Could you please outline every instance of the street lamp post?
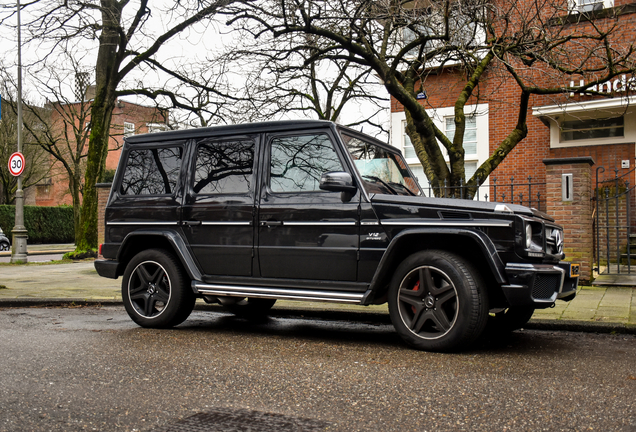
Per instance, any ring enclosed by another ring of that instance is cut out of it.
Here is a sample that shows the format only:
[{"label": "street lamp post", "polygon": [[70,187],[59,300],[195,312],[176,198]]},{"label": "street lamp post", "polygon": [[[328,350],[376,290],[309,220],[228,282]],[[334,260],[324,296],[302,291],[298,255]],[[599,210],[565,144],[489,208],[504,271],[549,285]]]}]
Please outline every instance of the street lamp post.
[{"label": "street lamp post", "polygon": [[[13,241],[11,260],[12,263],[24,263],[28,262],[27,247],[28,232],[24,224],[24,196],[22,188],[22,175],[17,176],[17,188],[15,202],[15,220],[14,227],[12,231]],[[22,153],[22,126],[23,122],[22,115],[22,77],[21,54],[21,39],[20,0],[17,0],[17,32],[18,66],[17,117],[17,152]]]}]

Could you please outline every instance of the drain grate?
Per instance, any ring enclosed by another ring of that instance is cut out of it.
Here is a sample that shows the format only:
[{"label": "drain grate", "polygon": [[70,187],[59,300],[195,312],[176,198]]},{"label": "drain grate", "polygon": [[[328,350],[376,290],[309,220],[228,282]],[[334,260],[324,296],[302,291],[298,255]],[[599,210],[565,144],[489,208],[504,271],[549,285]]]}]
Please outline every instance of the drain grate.
[{"label": "drain grate", "polygon": [[169,425],[154,430],[151,432],[214,432],[218,431],[229,432],[257,432],[310,431],[322,431],[329,427],[330,423],[313,419],[309,419],[242,409],[235,409],[226,408],[222,409],[216,409],[194,415]]}]

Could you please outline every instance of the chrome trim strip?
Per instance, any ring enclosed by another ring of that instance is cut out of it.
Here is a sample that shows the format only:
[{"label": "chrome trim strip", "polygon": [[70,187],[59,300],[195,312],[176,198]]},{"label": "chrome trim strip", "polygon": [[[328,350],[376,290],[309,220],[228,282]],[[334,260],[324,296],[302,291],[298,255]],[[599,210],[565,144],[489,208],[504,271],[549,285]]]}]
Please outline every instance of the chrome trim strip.
[{"label": "chrome trim strip", "polygon": [[381,225],[397,225],[404,226],[402,225],[419,226],[451,226],[456,227],[456,226],[469,228],[472,227],[510,227],[513,222],[511,221],[499,221],[477,220],[472,220],[450,221],[446,220],[418,221],[414,221],[411,219],[402,221],[398,219],[398,220],[393,219],[391,220],[382,220]]},{"label": "chrome trim strip", "polygon": [[334,222],[312,221],[283,221],[283,226],[354,226],[358,223],[354,221],[340,222]]},{"label": "chrome trim strip", "polygon": [[304,300],[311,300],[352,303],[360,303],[365,293],[348,293],[329,291],[303,290],[262,287],[252,287],[201,283],[194,281],[193,286],[197,292],[203,294],[250,297],[274,298]]},{"label": "chrome trim strip", "polygon": [[258,293],[256,292],[273,293],[288,294],[297,295],[326,296],[338,298],[361,299],[365,293],[352,293],[328,291],[304,290],[299,290],[279,288],[259,287],[252,287],[217,284],[195,283],[195,287],[198,289],[213,289],[224,290],[232,292],[242,291],[240,292]]},{"label": "chrome trim strip", "polygon": [[372,225],[373,226],[377,226],[381,224],[377,221],[371,221],[367,222],[363,221],[361,223],[362,226]]},{"label": "chrome trim strip", "polygon": [[360,304],[362,298],[358,299],[345,299],[324,297],[301,296],[278,294],[271,294],[261,293],[249,294],[232,291],[210,290],[204,289],[206,290],[199,290],[199,293],[209,295],[217,295],[228,296],[243,297],[247,296],[257,298],[270,298],[290,300],[299,300],[308,301],[306,300],[327,302],[340,303]]},{"label": "chrome trim strip", "polygon": [[202,222],[201,221],[201,225],[208,226],[251,226],[253,222],[249,221],[210,221],[204,222],[206,221]]},{"label": "chrome trim strip", "polygon": [[172,221],[174,222],[107,222],[106,225],[154,225],[156,226],[167,225],[171,226],[180,224],[178,223],[180,222],[176,222]]}]

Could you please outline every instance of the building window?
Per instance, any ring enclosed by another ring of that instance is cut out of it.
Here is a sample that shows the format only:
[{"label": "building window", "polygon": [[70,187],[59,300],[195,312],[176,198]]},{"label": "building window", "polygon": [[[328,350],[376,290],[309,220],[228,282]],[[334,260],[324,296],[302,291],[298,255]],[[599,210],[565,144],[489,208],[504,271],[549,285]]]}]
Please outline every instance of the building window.
[{"label": "building window", "polygon": [[624,117],[615,117],[617,118],[603,119],[575,120],[565,121],[561,124],[560,131],[560,138],[561,142],[578,140],[604,138],[624,137]]},{"label": "building window", "polygon": [[578,13],[584,13],[591,12],[613,7],[615,2],[612,0],[572,0],[570,4],[573,12]]},{"label": "building window", "polygon": [[168,126],[166,124],[160,123],[147,123],[148,133],[154,133],[166,131],[168,130]]},{"label": "building window", "polygon": [[404,135],[403,148],[403,154],[406,160],[407,159],[417,159],[417,155],[415,151],[414,147],[410,139],[410,138],[406,132],[406,125],[404,121],[403,126]]},{"label": "building window", "polygon": [[128,137],[134,135],[135,133],[135,124],[130,122],[124,122],[124,137]]},{"label": "building window", "polygon": [[[467,116],[465,119],[465,127],[463,147],[464,147],[465,155],[477,155],[477,131],[476,116]],[[454,139],[455,129],[454,117],[445,117],[445,129],[446,135],[451,142]]]}]

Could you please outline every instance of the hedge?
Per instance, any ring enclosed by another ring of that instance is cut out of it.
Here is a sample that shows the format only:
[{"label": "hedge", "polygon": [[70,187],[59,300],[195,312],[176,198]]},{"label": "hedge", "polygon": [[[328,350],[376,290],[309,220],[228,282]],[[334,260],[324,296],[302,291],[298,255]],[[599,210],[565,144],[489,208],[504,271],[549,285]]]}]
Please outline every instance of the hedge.
[{"label": "hedge", "polygon": [[[74,243],[73,207],[68,206],[52,207],[24,206],[24,220],[25,226],[28,232],[28,243]],[[14,226],[15,220],[15,207],[11,205],[0,205],[0,226],[7,237],[11,238],[11,232]]]}]

